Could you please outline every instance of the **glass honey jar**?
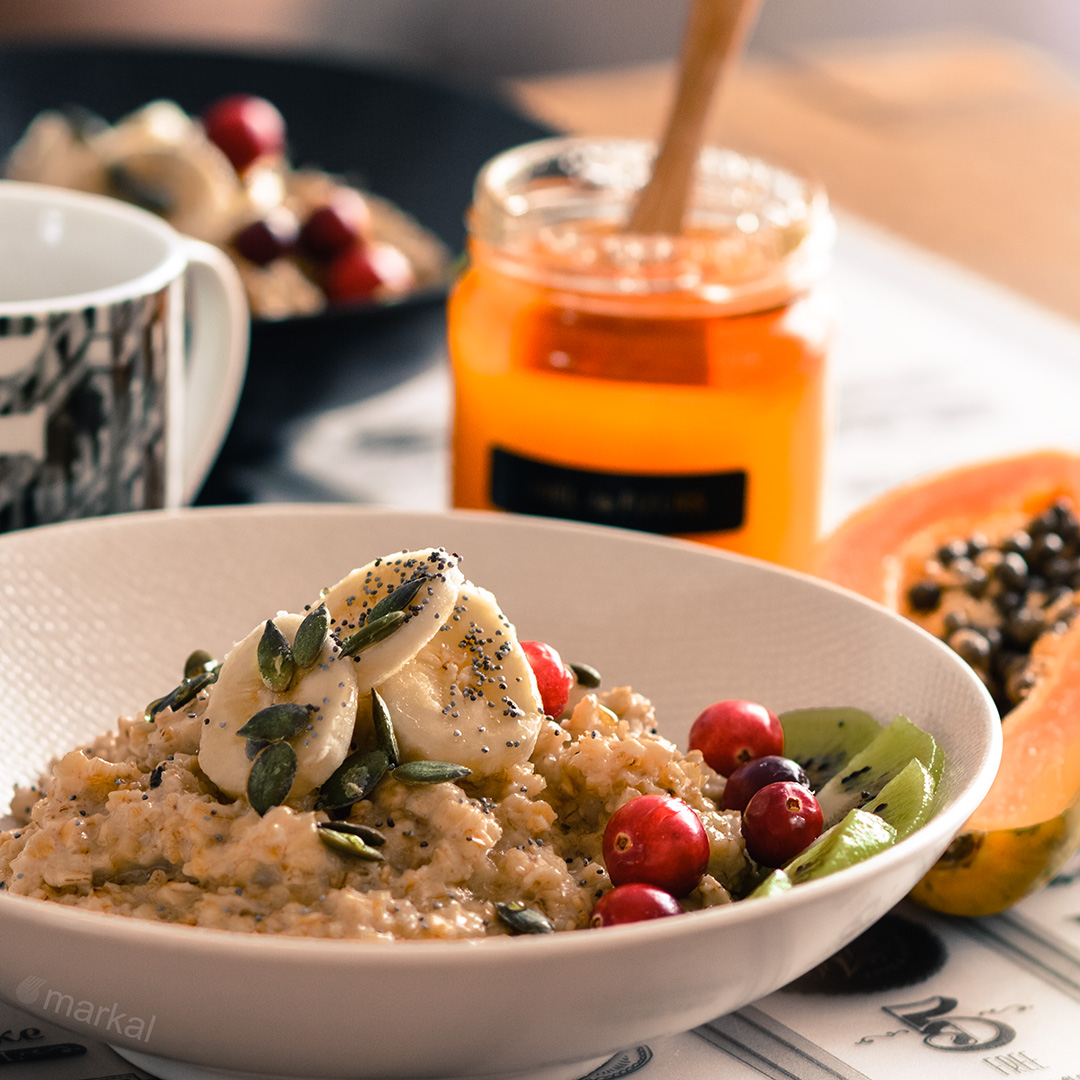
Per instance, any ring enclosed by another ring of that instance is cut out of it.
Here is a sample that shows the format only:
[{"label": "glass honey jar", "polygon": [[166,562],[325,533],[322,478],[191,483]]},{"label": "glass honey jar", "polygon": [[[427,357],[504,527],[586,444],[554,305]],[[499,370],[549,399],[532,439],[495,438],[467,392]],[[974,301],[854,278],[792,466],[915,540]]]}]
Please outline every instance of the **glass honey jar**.
[{"label": "glass honey jar", "polygon": [[491,160],[479,174],[469,215],[469,263],[451,293],[448,309],[449,350],[454,379],[452,494],[453,505],[565,518],[679,536],[795,567],[804,567],[819,526],[827,424],[826,359],[832,320],[827,278],[835,230],[826,198],[817,187],[781,168],[724,149],[708,148],[701,154],[698,178],[680,235],[641,235],[623,231],[638,192],[649,177],[654,146],[649,141],[558,137],[518,147]]}]

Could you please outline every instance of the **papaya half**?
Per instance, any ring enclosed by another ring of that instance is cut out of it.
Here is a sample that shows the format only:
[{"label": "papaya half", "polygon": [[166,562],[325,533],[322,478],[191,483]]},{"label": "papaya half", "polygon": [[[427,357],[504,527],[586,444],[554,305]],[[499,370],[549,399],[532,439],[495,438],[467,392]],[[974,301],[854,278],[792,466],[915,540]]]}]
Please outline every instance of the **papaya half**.
[{"label": "papaya half", "polygon": [[814,562],[815,573],[909,617],[946,642],[969,663],[991,691],[1002,717],[1003,758],[990,792],[943,856],[914,889],[914,900],[950,915],[982,916],[1002,912],[1049,881],[1080,844],[1080,617],[1080,456],[1044,450],[957,468],[898,486],[857,511],[821,543]]}]

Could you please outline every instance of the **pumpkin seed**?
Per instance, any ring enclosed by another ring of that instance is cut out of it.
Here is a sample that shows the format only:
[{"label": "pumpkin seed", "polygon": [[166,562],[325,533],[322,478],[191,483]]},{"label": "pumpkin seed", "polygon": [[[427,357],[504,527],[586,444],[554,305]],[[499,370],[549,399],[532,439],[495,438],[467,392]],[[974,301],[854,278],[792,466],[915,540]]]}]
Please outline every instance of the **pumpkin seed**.
[{"label": "pumpkin seed", "polygon": [[369,617],[362,627],[341,643],[341,654],[345,656],[355,656],[367,648],[387,638],[405,622],[407,617],[403,611],[393,611],[373,620]]},{"label": "pumpkin seed", "polygon": [[163,707],[164,697],[159,697],[150,702],[146,707],[144,711],[144,720],[147,722],[153,722],[157,714]]},{"label": "pumpkin seed", "polygon": [[389,759],[384,751],[376,749],[356,751],[348,756],[322,786],[316,804],[316,809],[331,810],[347,807],[366,797],[389,769]]},{"label": "pumpkin seed", "polygon": [[183,673],[185,679],[190,679],[206,672],[214,672],[221,667],[220,662],[207,651],[200,649],[192,652],[185,661]]},{"label": "pumpkin seed", "polygon": [[321,840],[329,846],[363,859],[370,861],[383,861],[383,855],[377,848],[370,846],[361,838],[355,835],[335,830],[320,828],[318,834]]},{"label": "pumpkin seed", "polygon": [[386,703],[376,689],[372,688],[371,695],[373,720],[378,747],[386,753],[391,768],[396,767],[400,762],[400,753],[395,731]]},{"label": "pumpkin seed", "polygon": [[587,689],[594,689],[599,687],[602,681],[600,673],[594,668],[589,665],[577,663],[569,663],[568,665],[572,672],[578,684]]},{"label": "pumpkin seed", "polygon": [[433,784],[461,779],[471,775],[472,770],[462,765],[443,761],[427,760],[418,760],[400,764],[394,770],[395,778],[405,783],[414,785]]},{"label": "pumpkin seed", "polygon": [[243,725],[237,731],[238,736],[248,739],[269,742],[279,742],[294,737],[307,727],[313,714],[317,711],[315,706],[286,702],[280,702],[268,706],[257,712]]},{"label": "pumpkin seed", "polygon": [[384,845],[387,839],[385,835],[375,828],[359,823],[341,821],[317,822],[317,828],[348,834],[359,838],[369,845],[375,847],[380,847]]},{"label": "pumpkin seed", "polygon": [[328,634],[330,622],[329,614],[325,604],[321,603],[304,618],[297,629],[292,648],[293,659],[297,667],[304,669],[311,667],[319,657]]},{"label": "pumpkin seed", "polygon": [[245,754],[248,761],[254,761],[260,752],[272,743],[269,741],[251,739],[247,739],[245,746]]},{"label": "pumpkin seed", "polygon": [[496,912],[499,918],[510,930],[514,934],[541,934],[554,932],[554,927],[550,920],[540,911],[530,908],[520,901],[495,902]]},{"label": "pumpkin seed", "polygon": [[265,627],[257,649],[257,657],[259,672],[264,683],[272,692],[279,693],[285,691],[291,683],[295,669],[291,647],[287,639],[272,620],[268,620]]},{"label": "pumpkin seed", "polygon": [[108,194],[118,197],[124,201],[131,202],[147,210],[162,216],[169,216],[176,208],[176,198],[166,184],[149,182],[120,163],[107,166],[106,173],[110,190]]},{"label": "pumpkin seed", "polygon": [[206,687],[217,681],[218,669],[207,671],[193,677],[183,679],[181,683],[166,695],[155,700],[148,705],[144,713],[144,718],[148,721],[153,721],[157,714],[167,709],[177,709],[189,703]]},{"label": "pumpkin seed", "polygon": [[276,742],[268,746],[256,757],[248,778],[247,795],[251,806],[262,816],[271,808],[284,802],[292,786],[298,766],[296,754],[292,746],[286,742]]},{"label": "pumpkin seed", "polygon": [[368,621],[380,618],[390,613],[398,611],[404,612],[410,605],[422,587],[430,580],[430,576],[426,574],[421,574],[403,583],[387,594],[372,608],[368,616]]}]

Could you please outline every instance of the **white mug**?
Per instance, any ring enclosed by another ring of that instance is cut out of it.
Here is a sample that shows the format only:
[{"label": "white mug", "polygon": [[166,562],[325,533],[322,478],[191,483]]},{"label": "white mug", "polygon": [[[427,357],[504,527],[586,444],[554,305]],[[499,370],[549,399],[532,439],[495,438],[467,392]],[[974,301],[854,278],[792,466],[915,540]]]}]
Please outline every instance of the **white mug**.
[{"label": "white mug", "polygon": [[155,215],[116,200],[34,184],[0,180],[0,531],[97,514],[180,506],[193,500],[212,466],[234,416],[246,369],[250,324],[243,286],[229,258],[216,247],[180,235]]}]

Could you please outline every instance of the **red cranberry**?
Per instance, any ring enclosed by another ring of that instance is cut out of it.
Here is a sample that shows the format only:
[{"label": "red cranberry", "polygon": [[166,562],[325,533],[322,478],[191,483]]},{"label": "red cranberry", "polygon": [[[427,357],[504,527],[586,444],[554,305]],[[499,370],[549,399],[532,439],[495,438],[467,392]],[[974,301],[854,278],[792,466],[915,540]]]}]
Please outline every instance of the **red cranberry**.
[{"label": "red cranberry", "polygon": [[295,216],[282,206],[270,211],[266,217],[252,222],[235,235],[232,242],[239,254],[257,265],[264,266],[292,250],[297,242],[298,226]]},{"label": "red cranberry", "polygon": [[366,200],[357,192],[348,188],[341,188],[335,194],[332,201],[313,210],[304,222],[300,235],[300,245],[303,251],[312,258],[319,261],[330,261],[343,252],[357,245],[367,232],[370,222],[370,212]]},{"label": "red cranberry", "polygon": [[263,98],[245,94],[238,94],[221,99],[209,107],[203,115],[202,120],[207,137],[222,150],[237,171],[241,173],[260,157],[282,153],[285,146],[285,123],[281,114],[272,103]]},{"label": "red cranberry", "polygon": [[743,700],[726,700],[712,704],[702,711],[691,726],[688,748],[700,750],[708,764],[717,772],[727,778],[741,765],[758,757],[783,754],[783,731],[778,717],[763,705]]},{"label": "red cranberry", "polygon": [[525,653],[536,679],[545,714],[556,718],[561,716],[567,705],[570,692],[575,682],[573,672],[562,660],[560,654],[551,646],[539,641],[521,641],[520,645]]},{"label": "red cranberry", "polygon": [[595,905],[590,922],[593,927],[610,926],[681,914],[683,909],[677,900],[670,894],[654,886],[642,883],[628,883],[616,887],[605,893]]},{"label": "red cranberry", "polygon": [[322,289],[331,303],[357,302],[368,299],[378,292],[388,292],[396,296],[407,292],[413,282],[412,270],[405,256],[395,248],[385,244],[365,244],[361,243],[343,252],[328,265],[321,277]]},{"label": "red cranberry", "polygon": [[794,760],[778,755],[770,755],[752,760],[734,770],[728,779],[722,796],[722,808],[726,810],[743,810],[753,795],[767,784],[784,781],[789,781],[810,788],[810,782],[803,768]]},{"label": "red cranberry", "polygon": [[609,820],[602,841],[602,850],[606,868],[614,885],[633,883],[651,884],[678,897],[686,895],[697,886],[707,867],[710,855],[708,836],[695,811],[683,801],[669,796],[645,795],[633,799],[616,810]]},{"label": "red cranberry", "polygon": [[774,868],[781,867],[793,859],[821,835],[823,824],[822,811],[813,793],[804,786],[789,782],[779,782],[764,786],[753,795],[743,812],[742,831],[748,853],[758,864]]}]

